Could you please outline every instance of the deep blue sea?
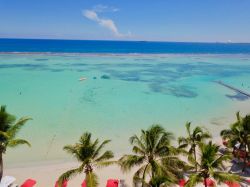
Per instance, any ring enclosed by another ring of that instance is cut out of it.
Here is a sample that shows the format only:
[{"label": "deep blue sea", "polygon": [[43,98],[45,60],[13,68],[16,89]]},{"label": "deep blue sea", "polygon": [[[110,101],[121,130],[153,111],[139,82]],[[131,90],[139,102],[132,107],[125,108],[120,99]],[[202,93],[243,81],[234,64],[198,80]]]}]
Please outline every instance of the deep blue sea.
[{"label": "deep blue sea", "polygon": [[66,40],[24,39],[0,39],[0,52],[43,52],[66,53],[112,53],[116,54],[123,53],[162,54],[167,53],[176,54],[189,54],[187,53],[196,54],[250,54],[250,44],[242,43],[198,43],[176,42],[156,42],[134,41],[105,41],[83,40]]}]

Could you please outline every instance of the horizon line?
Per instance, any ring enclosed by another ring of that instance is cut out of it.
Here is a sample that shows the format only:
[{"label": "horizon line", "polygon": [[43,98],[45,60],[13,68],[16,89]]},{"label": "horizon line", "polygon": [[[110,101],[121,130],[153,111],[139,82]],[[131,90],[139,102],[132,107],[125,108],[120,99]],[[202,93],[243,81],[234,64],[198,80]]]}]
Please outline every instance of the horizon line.
[{"label": "horizon line", "polygon": [[57,38],[18,38],[12,37],[14,38],[4,37],[0,37],[0,39],[13,40],[53,40],[70,41],[104,41],[121,42],[148,42],[165,43],[206,43],[217,44],[215,43],[222,44],[250,44],[250,42],[234,42],[230,41],[226,42],[216,41],[170,41],[166,40],[161,41],[157,40],[128,40],[104,39],[77,39]]}]

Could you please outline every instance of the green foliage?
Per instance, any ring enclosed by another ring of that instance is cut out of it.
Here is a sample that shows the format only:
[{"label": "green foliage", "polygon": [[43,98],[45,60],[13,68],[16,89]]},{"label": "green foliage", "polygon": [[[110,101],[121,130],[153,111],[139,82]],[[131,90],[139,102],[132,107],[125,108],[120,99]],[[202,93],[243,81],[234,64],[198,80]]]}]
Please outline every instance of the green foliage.
[{"label": "green foliage", "polygon": [[106,140],[99,144],[99,140],[92,141],[91,137],[92,137],[91,133],[88,133],[88,132],[83,134],[80,138],[79,142],[73,145],[68,145],[64,147],[64,150],[69,153],[77,159],[77,161],[81,163],[81,165],[77,168],[68,171],[62,174],[59,178],[58,183],[59,181],[59,186],[61,186],[64,180],[69,180],[76,175],[80,174],[84,172],[86,176],[85,177],[87,184],[88,187],[96,187],[98,184],[98,178],[93,172],[94,167],[105,167],[109,165],[114,163],[114,161],[110,161],[114,156],[112,151],[106,151],[102,152],[106,144],[107,145],[110,141],[111,140]]},{"label": "green foliage", "polygon": [[[181,172],[184,162],[178,159],[177,154],[177,150],[170,144],[174,137],[172,133],[166,132],[164,128],[159,125],[153,125],[147,130],[141,130],[141,135],[139,136],[135,135],[130,138],[130,143],[133,145],[132,150],[133,154],[125,155],[120,158],[118,162],[124,172],[129,171],[135,167],[139,168],[134,174],[133,180],[134,184],[141,183],[144,187],[149,185],[154,186],[159,186],[159,182],[163,185],[165,183],[175,183],[177,180],[177,175]],[[148,177],[150,181],[145,181]]]},{"label": "green foliage", "polygon": [[[205,129],[198,126],[193,129],[193,131],[191,131],[191,124],[189,121],[186,125],[187,137],[180,137],[178,138],[179,148],[183,150],[189,149],[187,151],[182,151],[188,156],[188,160],[192,160],[193,158],[196,162],[196,159],[197,155],[196,148],[200,142],[202,142],[210,138],[211,138],[211,136]],[[197,170],[197,166],[195,166],[195,170]]]},{"label": "green foliage", "polygon": [[220,184],[221,182],[230,181],[239,181],[240,177],[236,175],[225,172],[225,168],[226,168],[224,164],[229,161],[230,161],[231,157],[231,156],[227,154],[223,154],[219,153],[219,146],[215,144],[214,145],[211,141],[207,144],[202,142],[198,144],[200,155],[201,156],[197,159],[198,161],[192,160],[194,161],[190,163],[194,166],[192,167],[198,166],[197,171],[197,172],[191,174],[187,183],[185,186],[189,187],[193,187],[197,184],[203,181],[208,178],[212,177],[213,178]]},{"label": "green foliage", "polygon": [[97,187],[99,183],[98,184],[98,179],[97,175],[93,172],[89,172],[91,173],[87,173],[85,179],[87,186],[88,187]]},{"label": "green foliage", "polygon": [[[235,149],[235,145],[239,143],[239,148],[245,151],[245,152],[249,152],[246,154],[249,155],[250,145],[250,115],[246,115],[245,117],[241,117],[239,113],[239,112],[236,113],[237,121],[231,125],[229,129],[222,130],[221,133],[221,137],[225,140],[227,141],[227,145],[229,148],[233,148],[233,150]],[[247,158],[246,156],[244,159],[244,165],[242,169],[243,172],[247,166],[246,164]]]},{"label": "green foliage", "polygon": [[244,118],[240,116],[239,112],[236,113],[237,121],[231,125],[229,129],[222,130],[221,133],[222,138],[227,140],[228,142],[229,147],[233,147],[238,143],[240,143],[240,147],[248,146],[250,149],[250,115],[246,115]]},{"label": "green foliage", "polygon": [[26,117],[20,118],[20,119],[16,121],[16,118],[12,115],[7,112],[5,106],[1,106],[0,111],[0,153],[5,153],[7,147],[14,147],[25,144],[29,146],[30,146],[30,143],[28,141],[21,139],[16,139],[17,134],[26,123],[28,121],[32,119],[28,117]]}]

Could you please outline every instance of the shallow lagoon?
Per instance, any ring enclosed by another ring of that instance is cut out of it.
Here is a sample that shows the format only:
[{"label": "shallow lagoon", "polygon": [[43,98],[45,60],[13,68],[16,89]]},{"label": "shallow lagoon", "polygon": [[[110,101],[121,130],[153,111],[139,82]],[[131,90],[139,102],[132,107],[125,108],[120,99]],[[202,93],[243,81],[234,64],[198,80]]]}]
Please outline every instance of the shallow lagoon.
[{"label": "shallow lagoon", "polygon": [[[21,132],[19,136],[24,136],[33,144],[32,148],[23,147],[8,152],[8,164],[16,163],[20,161],[42,161],[65,158],[67,155],[62,150],[63,145],[75,142],[84,131],[90,131],[99,137],[113,140],[111,146],[118,155],[128,150],[128,137],[137,132],[142,128],[146,128],[153,123],[160,123],[167,129],[180,136],[184,131],[185,121],[191,121],[198,125],[203,125],[216,133],[227,122],[226,118],[233,118],[236,111],[250,111],[250,99],[216,83],[219,80],[250,93],[250,55],[138,55],[51,54],[0,54],[0,104],[8,105],[8,111],[20,117],[27,115],[33,118]],[[87,80],[79,81],[80,77],[86,77]]]}]

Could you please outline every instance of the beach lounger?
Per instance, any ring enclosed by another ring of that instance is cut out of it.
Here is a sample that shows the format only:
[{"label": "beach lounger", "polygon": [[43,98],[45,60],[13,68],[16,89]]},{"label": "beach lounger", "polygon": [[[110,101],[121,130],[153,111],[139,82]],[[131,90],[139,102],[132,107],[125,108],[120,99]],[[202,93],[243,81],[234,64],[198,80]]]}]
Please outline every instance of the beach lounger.
[{"label": "beach lounger", "polygon": [[226,181],[225,184],[227,184],[228,187],[240,187],[241,186],[238,182],[234,182]]},{"label": "beach lounger", "polygon": [[180,179],[179,182],[179,187],[184,187],[186,183],[186,180],[184,179]]},{"label": "beach lounger", "polygon": [[34,184],[38,183],[34,180],[32,179],[27,179],[20,187],[32,187],[36,185]]},{"label": "beach lounger", "polygon": [[[62,187],[67,187],[67,185],[68,181],[66,180],[64,181],[63,182]],[[58,185],[58,181],[56,181],[55,186],[56,187],[60,186]]]},{"label": "beach lounger", "polygon": [[[215,186],[215,182],[211,179],[207,178],[206,181],[206,183],[208,187],[212,187]],[[205,181],[203,183],[205,186]]]},{"label": "beach lounger", "polygon": [[14,177],[10,176],[6,176],[2,178],[0,185],[0,187],[8,187],[13,184],[16,179]]},{"label": "beach lounger", "polygon": [[107,182],[106,187],[118,187],[119,183],[119,180],[115,179],[109,179]]},{"label": "beach lounger", "polygon": [[81,187],[87,187],[86,181],[84,180],[81,185]]}]

